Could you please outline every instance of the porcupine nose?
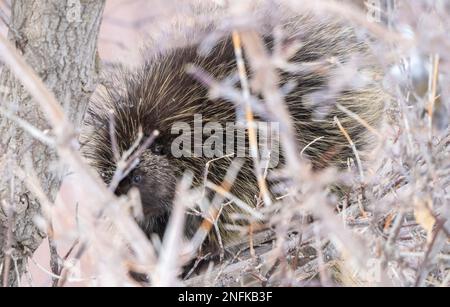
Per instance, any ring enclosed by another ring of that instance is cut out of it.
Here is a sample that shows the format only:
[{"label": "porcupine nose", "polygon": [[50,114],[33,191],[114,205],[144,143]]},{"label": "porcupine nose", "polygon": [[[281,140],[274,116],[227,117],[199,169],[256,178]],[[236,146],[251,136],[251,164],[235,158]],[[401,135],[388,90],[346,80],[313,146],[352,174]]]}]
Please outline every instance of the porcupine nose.
[{"label": "porcupine nose", "polygon": [[120,182],[114,193],[115,193],[115,195],[119,196],[127,194],[130,189],[130,185],[126,178],[121,182]]}]

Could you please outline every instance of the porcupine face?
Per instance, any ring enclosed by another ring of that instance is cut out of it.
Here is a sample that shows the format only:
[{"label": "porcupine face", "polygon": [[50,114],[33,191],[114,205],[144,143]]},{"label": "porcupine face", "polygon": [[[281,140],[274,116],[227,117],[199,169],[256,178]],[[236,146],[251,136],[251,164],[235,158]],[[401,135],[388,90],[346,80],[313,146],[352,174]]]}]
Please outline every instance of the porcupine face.
[{"label": "porcupine face", "polygon": [[[145,219],[157,219],[162,218],[168,214],[170,210],[172,201],[174,197],[176,184],[176,175],[167,158],[163,152],[158,152],[147,150],[141,157],[138,166],[125,178],[121,181],[116,191],[117,195],[127,194],[131,188],[136,188],[140,193]],[[155,221],[149,221],[150,224]]]},{"label": "porcupine face", "polygon": [[[155,131],[159,131],[160,135],[138,158],[138,163],[120,183],[115,191],[116,195],[126,195],[133,188],[139,191],[144,216],[143,220],[138,221],[145,233],[149,234],[155,233],[162,236],[171,210],[178,178],[183,172],[173,158],[170,151],[170,145],[171,141],[169,127],[159,120],[168,116],[160,113],[163,111],[153,104],[153,91],[146,93],[141,91],[146,90],[151,81],[135,82],[126,85],[125,99],[121,96],[118,101],[124,101],[123,105],[113,101],[111,96],[107,99],[115,106],[115,124],[116,136],[120,152],[123,153],[133,147],[133,144],[138,137],[140,130],[144,135],[140,146]],[[159,92],[158,99],[164,101],[169,98]],[[116,166],[109,165],[110,170]],[[109,151],[111,155],[111,145]]]}]

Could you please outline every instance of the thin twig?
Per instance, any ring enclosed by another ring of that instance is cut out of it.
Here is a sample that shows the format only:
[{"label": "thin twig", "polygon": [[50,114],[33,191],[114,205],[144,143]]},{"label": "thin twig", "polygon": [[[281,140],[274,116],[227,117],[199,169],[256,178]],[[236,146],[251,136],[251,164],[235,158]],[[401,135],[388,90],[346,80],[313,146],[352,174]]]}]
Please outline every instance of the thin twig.
[{"label": "thin twig", "polygon": [[355,156],[357,162],[358,168],[360,175],[361,182],[364,182],[365,180],[364,170],[362,164],[358,151],[353,141],[348,133],[341,123],[337,116],[335,116],[334,119],[335,122],[338,126],[340,130],[347,140],[351,147]]},{"label": "thin twig", "polygon": [[253,157],[254,170],[256,175],[261,196],[266,206],[270,206],[272,202],[268,189],[266,181],[263,173],[263,169],[260,163],[257,139],[257,133],[255,129],[255,121],[253,111],[250,102],[250,89],[242,50],[240,34],[238,32],[234,31],[232,35],[237,64],[242,88],[244,101],[246,102],[245,107],[245,114],[248,130],[249,146],[252,159]]}]

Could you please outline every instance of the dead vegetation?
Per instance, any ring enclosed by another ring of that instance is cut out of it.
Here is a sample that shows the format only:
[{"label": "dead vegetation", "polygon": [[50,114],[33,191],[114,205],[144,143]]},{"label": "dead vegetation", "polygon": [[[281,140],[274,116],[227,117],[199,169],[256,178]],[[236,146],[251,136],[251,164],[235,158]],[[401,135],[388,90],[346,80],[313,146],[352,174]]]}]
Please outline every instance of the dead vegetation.
[{"label": "dead vegetation", "polygon": [[[183,242],[182,236],[186,209],[195,205],[202,193],[192,189],[189,174],[180,181],[172,216],[164,239],[154,238],[150,243],[139,229],[129,212],[139,212],[139,195],[117,199],[93,171],[87,166],[78,152],[76,128],[70,123],[55,98],[4,37],[0,37],[1,61],[11,69],[44,111],[54,133],[50,135],[38,130],[2,109],[2,114],[19,123],[25,131],[57,150],[61,164],[68,166],[69,171],[57,202],[45,195],[31,167],[25,170],[7,164],[10,158],[2,156],[0,172],[13,172],[15,180],[23,181],[40,202],[43,215],[35,220],[53,244],[51,267],[48,271],[37,260],[33,260],[56,286],[73,285],[140,285],[127,274],[131,271],[147,274],[152,286],[409,286],[450,286],[450,128],[450,82],[449,34],[450,3],[446,1],[370,1],[381,5],[379,15],[376,7],[362,8],[349,1],[307,1],[284,0],[284,5],[295,11],[309,10],[318,15],[339,15],[358,25],[363,36],[370,38],[370,45],[384,71],[382,76],[388,96],[386,103],[386,121],[382,127],[376,128],[362,123],[380,144],[369,153],[360,153],[353,146],[354,158],[348,160],[348,168],[343,174],[331,169],[313,173],[306,162],[296,150],[295,141],[289,129],[283,130],[281,139],[288,166],[281,173],[293,182],[291,193],[273,203],[267,198],[264,173],[257,173],[261,194],[261,204],[255,213],[263,222],[256,218],[250,226],[241,228],[240,241],[230,246],[222,246],[219,257],[201,254],[198,249],[208,232],[214,231],[222,207],[232,202],[239,205],[239,199],[233,198],[226,189],[232,182],[240,163],[235,163],[221,186],[206,184],[216,195],[202,225],[191,241]],[[251,92],[245,84],[259,82],[263,89],[265,107],[281,122],[289,123],[287,115],[282,112],[283,92],[276,86],[277,70],[280,63],[288,64],[286,59],[267,53],[257,33],[242,30],[252,23],[251,8],[242,1],[215,1],[216,9],[224,12],[223,27],[232,30],[237,57],[244,51],[247,58],[238,58],[238,65],[251,65],[255,72],[254,80],[248,80],[243,67],[239,67],[241,90],[235,89],[236,104],[250,100]],[[165,26],[172,26],[178,14],[192,25],[203,18],[218,18],[187,6],[178,7],[179,1],[155,1],[156,5],[147,19],[122,23],[106,14],[104,22],[117,23],[145,36],[153,32],[164,33]],[[349,188],[342,199],[329,192],[330,186],[343,181]],[[213,83],[212,93],[219,96],[229,93],[229,85],[225,82]],[[8,257],[0,266],[0,271],[10,271],[4,267],[14,266],[14,259]],[[34,285],[32,274],[23,274],[21,284]],[[349,147],[353,143],[337,117],[335,127],[348,137]],[[116,1],[118,7],[130,5],[145,5],[137,1]],[[251,121],[253,110],[249,102],[246,106],[246,119]],[[182,279],[180,274],[187,263],[194,267]],[[154,41],[164,42],[162,38],[153,36]],[[355,67],[342,70],[351,74]],[[358,116],[347,110],[342,110],[350,116]],[[211,33],[211,44],[218,33]],[[107,64],[117,64],[108,59]],[[363,154],[369,158],[360,159]]]}]

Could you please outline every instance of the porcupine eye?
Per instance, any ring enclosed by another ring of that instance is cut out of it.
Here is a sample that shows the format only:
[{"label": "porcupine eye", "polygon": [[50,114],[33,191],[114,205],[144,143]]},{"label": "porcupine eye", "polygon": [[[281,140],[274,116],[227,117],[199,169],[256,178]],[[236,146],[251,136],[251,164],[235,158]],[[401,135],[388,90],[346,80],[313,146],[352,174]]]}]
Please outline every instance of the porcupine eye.
[{"label": "porcupine eye", "polygon": [[160,144],[156,144],[156,145],[152,147],[152,153],[156,155],[165,155],[165,150],[164,146]]},{"label": "porcupine eye", "polygon": [[132,180],[134,184],[139,184],[142,180],[142,176],[140,175],[136,175],[132,177]]}]

